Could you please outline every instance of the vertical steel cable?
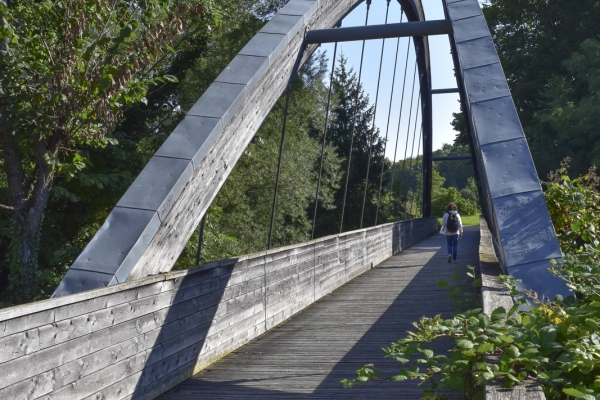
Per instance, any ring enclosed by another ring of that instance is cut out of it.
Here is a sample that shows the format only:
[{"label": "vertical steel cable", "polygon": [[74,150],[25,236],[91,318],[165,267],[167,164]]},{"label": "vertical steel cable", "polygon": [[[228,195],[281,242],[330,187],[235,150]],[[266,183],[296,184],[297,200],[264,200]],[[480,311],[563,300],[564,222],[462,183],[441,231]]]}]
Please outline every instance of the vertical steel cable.
[{"label": "vertical steel cable", "polygon": [[392,176],[390,186],[393,190],[393,185],[394,181],[396,166],[396,160],[399,140],[399,136],[401,124],[401,120],[403,108],[403,103],[405,92],[406,81],[407,73],[408,59],[409,61],[410,46],[412,37],[409,37],[407,48],[406,60],[404,72],[404,76],[402,93],[401,100],[397,129],[397,134],[392,171]]},{"label": "vertical steel cable", "polygon": [[[423,129],[422,123],[420,133],[418,145],[417,155],[417,159],[420,151],[420,149],[421,141]],[[421,185],[418,185],[417,188],[418,189],[417,194],[417,200],[421,196],[423,183],[423,179],[421,179]],[[412,213],[412,203],[411,205],[411,215]]]},{"label": "vertical steel cable", "polygon": [[[409,165],[409,176],[412,175],[414,147],[416,136],[417,124],[420,108],[419,110],[420,101],[420,97],[419,95],[417,106],[417,110],[415,118],[415,122],[413,136],[413,140],[411,149],[411,153]],[[411,216],[412,214],[412,201],[411,203]],[[419,147],[420,149],[420,145],[419,143]]]},{"label": "vertical steel cable", "polygon": [[284,143],[289,105],[292,84],[291,79],[288,84],[286,98],[286,103],[284,113],[284,117],[280,145],[276,177],[274,194],[272,206],[272,213],[271,218],[268,238],[267,249],[271,249],[272,239],[272,235],[274,223],[276,206],[277,202],[277,197],[281,167],[282,159],[282,155]]},{"label": "vertical steel cable", "polygon": [[324,158],[324,153],[326,142],[327,128],[328,130],[329,114],[333,82],[334,77],[335,65],[337,51],[337,47],[338,43],[336,42],[334,46],[333,58],[328,96],[326,110],[324,127],[323,132],[323,139],[321,153],[319,172],[316,193],[315,197],[313,219],[311,235],[311,239],[315,238],[314,237],[315,226],[316,222],[317,210],[322,173]]},{"label": "vertical steel cable", "polygon": [[[383,39],[381,52],[377,86],[376,93],[373,115],[373,119],[370,138],[369,141],[369,149],[367,167],[365,182],[365,186],[361,211],[360,228],[363,226],[364,212],[369,179],[370,166],[372,155],[372,147],[374,140],[375,127],[377,108],[381,77],[382,68],[384,52],[385,44],[385,39]],[[387,4],[385,20],[385,24],[387,24],[389,11],[389,5],[391,0],[387,0]]]},{"label": "vertical steel cable", "polygon": [[[415,58],[415,64],[413,76],[413,80],[411,98],[409,113],[407,132],[404,157],[402,169],[402,173],[404,173],[406,164],[407,150],[410,132],[410,128],[412,113],[412,108],[414,96],[414,92],[416,77],[417,65],[417,61]],[[399,207],[401,196],[401,184],[399,188],[398,203]]]},{"label": "vertical steel cable", "polygon": [[199,265],[200,261],[202,247],[203,241],[203,237],[205,224],[206,214],[205,214],[202,218],[200,225],[199,236],[197,252],[196,257],[196,265]]},{"label": "vertical steel cable", "polygon": [[[353,117],[352,132],[351,137],[350,150],[348,159],[346,179],[345,185],[343,202],[341,215],[340,228],[340,233],[343,232],[343,224],[345,209],[350,170],[352,155],[354,134],[355,130],[356,122],[356,118],[358,107],[361,80],[363,63],[364,58],[365,40],[363,40],[360,63],[355,104],[355,108]],[[371,2],[371,0],[367,0],[366,3],[367,8],[366,12],[365,27],[368,23],[369,13]]]},{"label": "vertical steel cable", "polygon": [[[395,62],[393,72],[393,76],[391,88],[390,102],[389,106],[386,130],[383,154],[385,158],[385,155],[387,147],[387,143],[388,137],[392,106],[394,90],[398,58],[399,51],[400,37],[397,40],[397,45],[395,57]],[[385,169],[385,160],[382,165],[382,169],[381,171],[379,185],[377,201],[375,221],[375,225],[377,225],[378,219],[378,214],[380,206],[380,202],[382,187],[383,177]],[[400,6],[400,24],[403,20],[403,15],[402,6]]]}]

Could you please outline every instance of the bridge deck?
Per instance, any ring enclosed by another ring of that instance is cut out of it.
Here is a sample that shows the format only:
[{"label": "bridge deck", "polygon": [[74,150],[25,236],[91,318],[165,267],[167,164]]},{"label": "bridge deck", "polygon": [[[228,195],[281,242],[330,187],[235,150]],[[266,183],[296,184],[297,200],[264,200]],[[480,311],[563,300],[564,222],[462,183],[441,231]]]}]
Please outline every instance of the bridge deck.
[{"label": "bridge deck", "polygon": [[[437,235],[428,238],[392,257],[319,301],[286,322],[207,368],[160,397],[161,400],[176,399],[236,398],[245,399],[281,398],[286,399],[323,398],[371,398],[420,399],[423,389],[414,381],[395,383],[370,383],[355,389],[343,389],[340,380],[353,377],[356,370],[366,363],[374,362],[384,377],[398,372],[401,364],[382,358],[381,346],[395,341],[411,328],[411,323],[423,316],[432,316],[440,313],[449,317],[455,306],[448,298],[448,290],[437,288],[436,281],[442,277],[452,283],[451,276],[457,270],[465,278],[466,265],[478,265],[479,227],[467,227],[463,240],[459,241],[459,261],[456,268],[447,263],[444,237]],[[447,343],[438,343],[438,349],[443,350]]]}]

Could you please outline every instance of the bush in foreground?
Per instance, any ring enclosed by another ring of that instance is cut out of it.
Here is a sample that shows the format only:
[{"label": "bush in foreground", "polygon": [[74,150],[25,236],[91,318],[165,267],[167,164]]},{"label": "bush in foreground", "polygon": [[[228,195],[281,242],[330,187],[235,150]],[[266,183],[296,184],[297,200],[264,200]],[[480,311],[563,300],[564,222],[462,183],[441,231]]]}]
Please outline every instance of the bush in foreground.
[{"label": "bush in foreground", "polygon": [[[566,163],[562,168],[552,174],[546,193],[546,198],[565,256],[560,264],[553,262],[550,272],[563,279],[574,295],[564,299],[559,296],[552,300],[538,298],[534,292],[519,292],[510,276],[505,278],[513,296],[522,297],[509,311],[499,307],[488,316],[479,309],[472,309],[445,320],[438,316],[431,318],[424,317],[413,324],[415,330],[383,350],[386,357],[394,359],[403,365],[397,375],[390,377],[380,377],[371,363],[357,371],[357,378],[341,381],[347,387],[377,379],[393,381],[415,379],[431,383],[433,393],[444,388],[461,391],[465,399],[483,399],[483,385],[485,381],[500,380],[506,388],[525,381],[540,383],[548,399],[561,399],[570,398],[591,400],[600,399],[600,245],[597,234],[600,219],[596,217],[599,205],[598,180],[593,169],[589,174],[572,180],[567,176]],[[429,344],[442,338],[454,338],[454,348],[447,354],[435,354]],[[527,311],[517,311],[519,305],[525,303],[527,297],[532,307]]]}]

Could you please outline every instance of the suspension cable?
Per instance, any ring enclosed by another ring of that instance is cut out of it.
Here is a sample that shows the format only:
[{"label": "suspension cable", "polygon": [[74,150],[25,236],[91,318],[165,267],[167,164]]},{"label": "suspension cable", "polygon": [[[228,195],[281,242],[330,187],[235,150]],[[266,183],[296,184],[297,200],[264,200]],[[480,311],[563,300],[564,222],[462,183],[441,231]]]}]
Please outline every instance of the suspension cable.
[{"label": "suspension cable", "polygon": [[325,120],[323,132],[323,137],[321,153],[319,172],[316,193],[315,197],[313,219],[311,235],[311,239],[313,239],[315,230],[317,211],[322,174],[326,141],[327,129],[328,131],[329,114],[334,75],[336,58],[337,48],[338,43],[336,42],[334,46],[333,58],[328,96],[325,116]]},{"label": "suspension cable", "polygon": [[[415,58],[415,64],[413,76],[413,80],[411,98],[409,113],[407,132],[406,139],[405,150],[402,169],[402,174],[404,174],[405,170],[407,154],[407,149],[409,140],[411,123],[412,112],[412,108],[414,97],[414,91],[416,79],[417,64],[417,60]],[[399,188],[398,205],[400,204],[401,194],[401,190],[402,186],[401,184]]]},{"label": "suspension cable", "polygon": [[[341,215],[340,228],[340,233],[344,232],[343,231],[343,225],[348,186],[352,155],[353,147],[353,143],[356,123],[356,119],[358,108],[360,89],[362,72],[364,56],[364,52],[366,40],[363,40],[362,47],[361,56],[358,79],[357,84],[355,102],[355,106],[353,118],[351,138],[350,149],[348,158],[346,179],[344,193]],[[365,27],[368,23],[369,13],[371,2],[371,0],[367,0],[366,3],[367,7],[366,12]]]},{"label": "suspension cable", "polygon": [[[420,195],[421,197],[422,190],[423,180],[422,178],[420,186],[419,183],[417,186],[417,195],[416,199],[419,199]],[[421,123],[420,135],[419,138],[417,154],[417,160],[420,150],[421,140],[423,131],[423,127]],[[412,203],[411,205],[411,215],[412,213]],[[418,180],[417,178],[417,184],[418,182]],[[422,177],[423,178],[423,175],[421,175]]]},{"label": "suspension cable", "polygon": [[394,158],[392,168],[392,176],[391,180],[390,187],[393,191],[393,186],[395,174],[396,166],[396,160],[399,140],[399,136],[401,124],[401,120],[403,108],[403,104],[405,92],[407,72],[408,63],[410,51],[410,46],[412,37],[409,37],[407,48],[406,60],[405,64],[403,86],[400,107],[397,129],[396,146],[395,144]]},{"label": "suspension cable", "polygon": [[277,168],[274,194],[272,206],[272,211],[269,232],[268,238],[267,249],[271,249],[272,240],[272,236],[275,216],[275,212],[277,203],[277,197],[278,191],[283,149],[286,130],[287,116],[288,118],[289,102],[291,93],[292,83],[291,79],[287,87],[286,99],[286,103],[284,113],[284,117],[280,145]]},{"label": "suspension cable", "polygon": [[[376,209],[375,226],[377,225],[378,219],[378,214],[380,206],[380,202],[382,187],[383,177],[385,169],[385,155],[387,147],[387,144],[389,129],[391,114],[395,82],[399,50],[400,38],[397,38],[397,45],[395,57],[395,62],[393,72],[393,76],[391,88],[390,102],[389,105],[387,122],[383,153],[384,155],[384,162],[382,163],[382,167],[380,177],[378,193]],[[400,5],[400,24],[403,20],[403,14],[402,5]]]},{"label": "suspension cable", "polygon": [[[419,96],[418,98],[416,116],[415,115],[415,120],[412,145],[411,149],[411,153],[409,165],[409,176],[413,175],[412,174],[413,162],[414,146],[416,137],[417,123],[419,115],[420,107],[419,109],[420,101],[421,97]],[[411,216],[412,214],[412,201],[411,203]],[[420,144],[419,147],[420,149]]]},{"label": "suspension cable", "polygon": [[[367,167],[365,182],[365,187],[364,191],[361,211],[360,228],[363,226],[364,212],[369,179],[370,166],[372,157],[372,148],[374,140],[375,132],[375,126],[378,101],[381,77],[385,44],[385,39],[383,39],[381,51],[377,85],[375,102],[374,106],[373,117],[371,132],[369,142],[369,147]],[[385,24],[387,24],[389,11],[390,0],[387,0],[387,4],[385,20]]]}]

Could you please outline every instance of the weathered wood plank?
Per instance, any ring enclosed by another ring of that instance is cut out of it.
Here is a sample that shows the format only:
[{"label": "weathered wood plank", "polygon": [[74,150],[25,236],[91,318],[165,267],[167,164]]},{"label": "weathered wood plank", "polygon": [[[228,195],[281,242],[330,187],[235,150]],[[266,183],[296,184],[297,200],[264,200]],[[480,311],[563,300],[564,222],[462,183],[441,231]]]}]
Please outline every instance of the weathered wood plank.
[{"label": "weathered wood plank", "polygon": [[[115,382],[99,381],[94,376],[125,359],[138,360],[137,356],[143,352],[150,352],[143,364],[147,367],[200,343],[207,345],[198,358],[198,365],[207,365],[216,358],[231,351],[296,314],[313,302],[317,284],[326,285],[329,292],[346,281],[346,262],[339,263],[338,254],[346,257],[346,249],[339,249],[338,239],[334,237],[325,239],[328,245],[312,242],[312,250],[294,253],[288,248],[285,257],[277,258],[277,268],[272,269],[273,284],[266,284],[264,256],[246,257],[241,263],[231,260],[216,263],[210,268],[201,267],[191,271],[167,274],[169,279],[150,282],[143,286],[128,286],[125,291],[83,300],[81,305],[59,305],[60,320],[39,327],[41,349],[30,354],[14,353],[16,357],[0,365],[5,370],[18,370],[34,364],[23,374],[9,373],[0,378],[0,396],[11,398],[34,398],[56,392],[61,396],[70,396],[73,392],[65,388],[83,379],[91,384],[90,389],[103,387],[124,387]],[[123,372],[135,376],[135,368],[119,364]],[[18,341],[19,332],[2,339]],[[112,371],[108,376],[131,379]],[[321,265],[314,265],[317,258],[321,260]],[[345,276],[336,282],[336,276],[341,275]],[[315,282],[315,272],[321,281]],[[355,237],[364,238],[363,232]]]},{"label": "weathered wood plank", "polygon": [[[435,287],[435,281],[441,277],[449,278],[454,271],[450,269],[440,249],[446,244],[440,235],[429,238],[427,242],[437,243],[435,249],[430,245],[400,255],[354,280],[318,301],[305,311],[299,312],[302,302],[312,303],[312,299],[301,292],[290,292],[289,306],[266,320],[267,327],[273,330],[237,350],[164,395],[163,399],[224,398],[342,398],[390,398],[417,399],[422,397],[422,390],[413,382],[390,385],[383,390],[368,384],[364,390],[343,390],[339,380],[354,376],[354,371],[366,363],[373,362],[386,374],[396,373],[400,364],[383,359],[380,347],[395,340],[411,327],[410,323],[424,315],[434,315],[441,312],[448,317],[453,309],[452,303],[447,299],[447,292]],[[478,252],[467,251],[469,246],[477,247],[478,236],[476,228],[468,228],[461,243],[460,255],[463,268],[478,261]],[[443,353],[447,345],[437,344],[435,348]],[[287,304],[283,301],[276,304]]]}]

